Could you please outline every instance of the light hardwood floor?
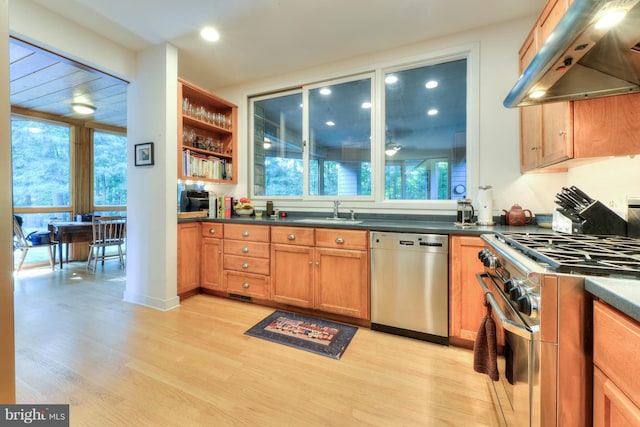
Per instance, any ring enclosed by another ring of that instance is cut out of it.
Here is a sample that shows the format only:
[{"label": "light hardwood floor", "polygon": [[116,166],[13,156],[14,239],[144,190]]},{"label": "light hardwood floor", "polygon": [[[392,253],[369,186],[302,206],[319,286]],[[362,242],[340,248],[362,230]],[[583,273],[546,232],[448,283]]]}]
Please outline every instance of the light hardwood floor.
[{"label": "light hardwood floor", "polygon": [[17,403],[69,403],[71,426],[493,426],[498,425],[487,377],[472,371],[472,351],[428,343],[360,328],[341,359],[336,360],[244,335],[245,331],[272,312],[271,308],[199,294],[184,301],[179,308],[164,312],[122,302],[125,274],[117,268],[117,262],[107,262],[104,272],[100,267],[95,275],[85,272],[84,263],[74,263],[55,273],[45,269],[22,271],[15,281],[16,365]]}]

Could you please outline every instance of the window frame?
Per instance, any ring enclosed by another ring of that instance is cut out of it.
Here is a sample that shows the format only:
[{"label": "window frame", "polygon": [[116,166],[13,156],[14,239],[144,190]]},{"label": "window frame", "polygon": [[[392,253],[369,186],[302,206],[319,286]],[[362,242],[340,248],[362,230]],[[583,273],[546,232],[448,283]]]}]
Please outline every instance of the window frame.
[{"label": "window frame", "polygon": [[[372,64],[364,68],[345,71],[333,76],[307,84],[291,82],[282,86],[282,91],[275,87],[247,95],[249,128],[248,183],[248,194],[251,199],[281,201],[289,208],[311,209],[327,205],[325,201],[335,199],[335,196],[259,196],[253,194],[254,184],[253,163],[254,159],[253,138],[253,100],[288,94],[313,86],[330,84],[342,80],[373,73],[372,88],[372,131],[371,196],[340,197],[340,200],[348,200],[353,208],[364,210],[373,209],[381,213],[397,211],[401,209],[405,212],[422,213],[438,213],[455,210],[457,200],[385,200],[385,161],[384,146],[378,142],[384,140],[385,105],[384,92],[384,75],[390,72],[422,67],[455,60],[466,59],[467,96],[466,103],[466,151],[467,197],[473,198],[478,194],[476,189],[479,184],[479,96],[480,88],[479,41],[414,56],[399,58]],[[308,164],[304,164],[304,176],[308,179]],[[308,182],[305,181],[303,189],[308,192]],[[302,156],[308,163],[308,154]],[[302,120],[307,120],[305,113]],[[303,103],[307,101],[303,95]]]},{"label": "window frame", "polygon": [[[128,148],[127,133],[125,132],[110,130],[95,127],[91,129],[91,157],[92,161],[91,176],[91,205],[94,213],[99,212],[106,214],[110,214],[114,212],[122,212],[127,210],[127,205],[96,205],[95,202],[95,134],[98,132],[106,134],[117,135],[121,136],[125,138],[125,153],[128,153]],[[127,161],[126,166],[128,171],[128,163]]]}]

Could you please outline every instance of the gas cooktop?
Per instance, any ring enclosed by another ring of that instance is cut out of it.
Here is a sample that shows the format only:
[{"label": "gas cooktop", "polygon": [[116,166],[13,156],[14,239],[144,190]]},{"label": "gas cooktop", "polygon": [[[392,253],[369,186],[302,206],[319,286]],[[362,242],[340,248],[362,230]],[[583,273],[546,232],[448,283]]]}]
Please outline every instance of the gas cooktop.
[{"label": "gas cooktop", "polygon": [[590,275],[617,276],[630,276],[640,279],[640,239],[616,236],[551,234],[541,233],[531,233],[505,232],[496,234],[497,238],[531,258],[537,261],[544,263],[557,272]]}]

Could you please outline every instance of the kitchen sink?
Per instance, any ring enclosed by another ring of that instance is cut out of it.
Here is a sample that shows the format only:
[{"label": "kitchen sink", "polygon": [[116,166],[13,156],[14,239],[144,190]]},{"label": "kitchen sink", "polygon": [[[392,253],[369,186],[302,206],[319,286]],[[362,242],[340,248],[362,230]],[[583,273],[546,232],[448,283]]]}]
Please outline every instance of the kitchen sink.
[{"label": "kitchen sink", "polygon": [[362,220],[355,220],[344,218],[306,218],[302,219],[298,219],[293,221],[294,222],[314,224],[359,224],[363,222]]}]

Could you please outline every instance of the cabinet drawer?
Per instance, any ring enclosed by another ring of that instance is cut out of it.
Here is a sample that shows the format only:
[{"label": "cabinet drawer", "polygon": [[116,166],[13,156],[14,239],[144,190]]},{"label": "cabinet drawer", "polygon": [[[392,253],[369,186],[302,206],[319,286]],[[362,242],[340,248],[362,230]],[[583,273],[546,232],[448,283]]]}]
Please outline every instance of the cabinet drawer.
[{"label": "cabinet drawer", "polygon": [[221,238],[223,237],[223,224],[219,223],[202,222],[201,225],[201,231],[202,237]]},{"label": "cabinet drawer", "polygon": [[268,275],[270,271],[270,260],[267,258],[257,258],[242,256],[238,256],[225,254],[223,260],[224,270],[233,270],[258,274],[263,274]]},{"label": "cabinet drawer", "polygon": [[224,279],[226,283],[226,288],[228,293],[240,294],[255,297],[267,299],[269,298],[269,278],[266,276],[228,271],[224,271]]},{"label": "cabinet drawer", "polygon": [[265,258],[269,258],[270,248],[270,244],[268,243],[256,242],[240,241],[224,239],[224,253],[233,255]]},{"label": "cabinet drawer", "polygon": [[330,229],[316,229],[316,246],[321,247],[347,249],[368,250],[368,231],[352,230]]},{"label": "cabinet drawer", "polygon": [[637,358],[640,353],[640,324],[607,305],[595,300],[594,305],[594,348],[593,353],[594,363],[633,401],[635,405],[640,406],[640,386],[637,381],[640,376],[640,366],[637,362]]},{"label": "cabinet drawer", "polygon": [[289,227],[282,227],[278,226],[271,229],[271,242],[274,243],[288,244],[308,246],[314,246],[315,242],[315,234],[313,228]]},{"label": "cabinet drawer", "polygon": [[224,234],[225,238],[229,239],[244,240],[260,242],[270,242],[270,226],[238,224],[224,224]]}]

